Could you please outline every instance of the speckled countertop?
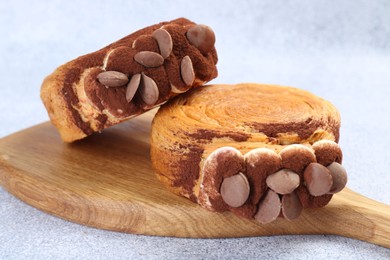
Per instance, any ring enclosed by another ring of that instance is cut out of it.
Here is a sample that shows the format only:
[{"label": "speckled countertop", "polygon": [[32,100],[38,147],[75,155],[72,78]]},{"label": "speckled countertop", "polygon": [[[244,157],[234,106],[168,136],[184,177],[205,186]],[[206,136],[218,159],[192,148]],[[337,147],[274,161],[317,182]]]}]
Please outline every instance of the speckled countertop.
[{"label": "speckled countertop", "polygon": [[[349,187],[366,196],[384,203],[390,204],[390,175],[389,171],[390,87],[390,1],[324,1],[169,1],[94,1],[0,1],[0,138],[49,119],[39,99],[39,90],[42,79],[59,65],[73,58],[100,48],[138,29],[157,22],[183,16],[196,22],[210,25],[216,33],[219,56],[219,76],[213,83],[263,82],[293,86],[308,90],[329,100],[339,108],[342,116],[342,123],[340,144],[344,153],[344,164],[349,173]],[[94,229],[68,222],[44,213],[25,204],[0,187],[0,259],[73,259],[131,259],[140,258],[163,259],[219,259],[223,258],[310,259],[390,259],[390,250],[364,242],[330,235],[261,237],[234,239],[178,239],[125,234]]]}]

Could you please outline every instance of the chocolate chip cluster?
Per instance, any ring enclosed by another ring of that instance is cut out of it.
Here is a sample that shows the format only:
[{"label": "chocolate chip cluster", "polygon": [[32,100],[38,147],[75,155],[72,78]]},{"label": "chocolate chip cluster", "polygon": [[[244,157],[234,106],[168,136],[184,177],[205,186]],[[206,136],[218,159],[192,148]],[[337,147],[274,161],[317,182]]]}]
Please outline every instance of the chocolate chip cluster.
[{"label": "chocolate chip cluster", "polygon": [[[100,83],[109,88],[126,87],[126,100],[130,103],[136,95],[148,106],[156,105],[160,94],[158,82],[143,72],[134,74],[130,77],[122,72],[109,70],[98,74],[97,79]],[[132,57],[134,61],[146,68],[156,68],[164,65],[165,60],[173,54],[172,51],[175,45],[169,32],[163,27],[152,32],[152,36],[157,43],[159,49],[159,53],[151,51],[139,51]],[[206,54],[214,47],[215,39],[215,35],[211,28],[205,25],[195,25],[186,31],[186,38],[190,44],[196,47],[202,54]],[[171,82],[171,92],[176,93],[182,93],[189,89],[193,84],[196,76],[193,63],[189,55],[185,55],[180,62],[180,77],[182,81],[188,87],[184,90],[178,90]],[[137,43],[137,38],[133,43],[133,49]]]},{"label": "chocolate chip cluster", "polygon": [[[223,204],[227,205],[226,209],[233,211],[237,208],[252,208],[254,213],[251,217],[264,224],[274,221],[277,217],[282,216],[289,221],[298,218],[304,207],[317,207],[324,206],[329,202],[331,195],[340,191],[345,187],[347,180],[347,174],[341,163],[341,150],[335,141],[321,140],[310,146],[299,144],[288,145],[278,153],[268,148],[258,148],[250,151],[244,155],[234,147],[223,147],[219,148],[209,155],[204,164],[202,173],[203,177],[200,187],[199,202],[207,207],[217,207],[218,200],[222,200]],[[220,186],[213,183],[207,183],[208,176],[204,175],[210,175],[212,179],[221,179]]]}]

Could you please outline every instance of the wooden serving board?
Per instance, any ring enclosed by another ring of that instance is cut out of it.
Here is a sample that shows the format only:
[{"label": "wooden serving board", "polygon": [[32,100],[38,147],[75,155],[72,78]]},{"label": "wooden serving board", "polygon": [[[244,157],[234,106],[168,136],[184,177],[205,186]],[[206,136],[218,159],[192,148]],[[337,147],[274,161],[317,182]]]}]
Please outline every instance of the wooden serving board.
[{"label": "wooden serving board", "polygon": [[359,239],[390,248],[390,206],[371,200],[347,189],[336,195],[327,207],[319,209],[306,209],[299,219],[291,222],[281,219],[266,225],[240,218],[228,212],[222,214],[210,212],[186,199],[171,193],[158,181],[154,174],[149,157],[149,137],[151,121],[155,110],[141,116],[72,144],[64,144],[53,126],[47,122],[11,135],[0,140],[0,184],[11,193],[23,201],[46,212],[70,221],[98,228],[140,234],[164,236],[209,238],[254,236],[292,234],[334,234]]}]

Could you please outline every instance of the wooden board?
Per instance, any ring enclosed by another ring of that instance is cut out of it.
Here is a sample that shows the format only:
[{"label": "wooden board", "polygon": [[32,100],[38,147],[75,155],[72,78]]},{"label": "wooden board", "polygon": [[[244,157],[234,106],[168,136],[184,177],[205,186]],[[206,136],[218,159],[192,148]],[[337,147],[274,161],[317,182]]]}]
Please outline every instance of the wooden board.
[{"label": "wooden board", "polygon": [[288,234],[334,234],[359,239],[390,248],[390,206],[366,198],[347,189],[336,195],[327,207],[320,209],[306,209],[298,220],[291,222],[281,219],[266,225],[237,217],[230,213],[212,213],[185,199],[170,193],[155,177],[149,158],[149,136],[151,120],[155,112],[152,111],[139,117],[73,144],[65,144],[60,140],[59,135],[50,123],[44,123],[11,135],[0,140],[0,184],[21,200],[39,209],[67,220],[94,227],[131,233],[164,236],[209,238],[254,236]]}]

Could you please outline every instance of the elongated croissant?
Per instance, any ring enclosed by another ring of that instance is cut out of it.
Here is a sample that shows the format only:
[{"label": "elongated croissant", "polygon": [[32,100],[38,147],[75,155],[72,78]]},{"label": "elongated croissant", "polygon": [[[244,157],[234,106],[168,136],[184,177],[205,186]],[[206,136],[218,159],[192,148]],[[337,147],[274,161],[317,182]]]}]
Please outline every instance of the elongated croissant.
[{"label": "elongated croissant", "polygon": [[341,166],[342,152],[337,143],[339,138],[340,118],[338,111],[332,104],[308,92],[294,88],[271,85],[246,84],[236,85],[213,85],[191,91],[178,97],[161,107],[154,119],[151,136],[151,158],[158,177],[172,191],[188,198],[207,209],[220,212],[227,211],[248,218],[253,218],[263,223],[268,223],[281,216],[289,220],[298,218],[303,208],[324,207],[331,199],[333,194],[342,190],[346,184],[347,178],[345,169]]},{"label": "elongated croissant", "polygon": [[140,114],[165,102],[170,98],[191,88],[202,85],[217,76],[217,54],[214,47],[215,36],[212,30],[208,26],[196,24],[184,18],[180,18],[170,22],[164,22],[142,29],[95,52],[82,56],[63,65],[58,68],[44,80],[41,90],[41,96],[52,122],[56,126],[65,142],[70,142],[79,139]]}]

